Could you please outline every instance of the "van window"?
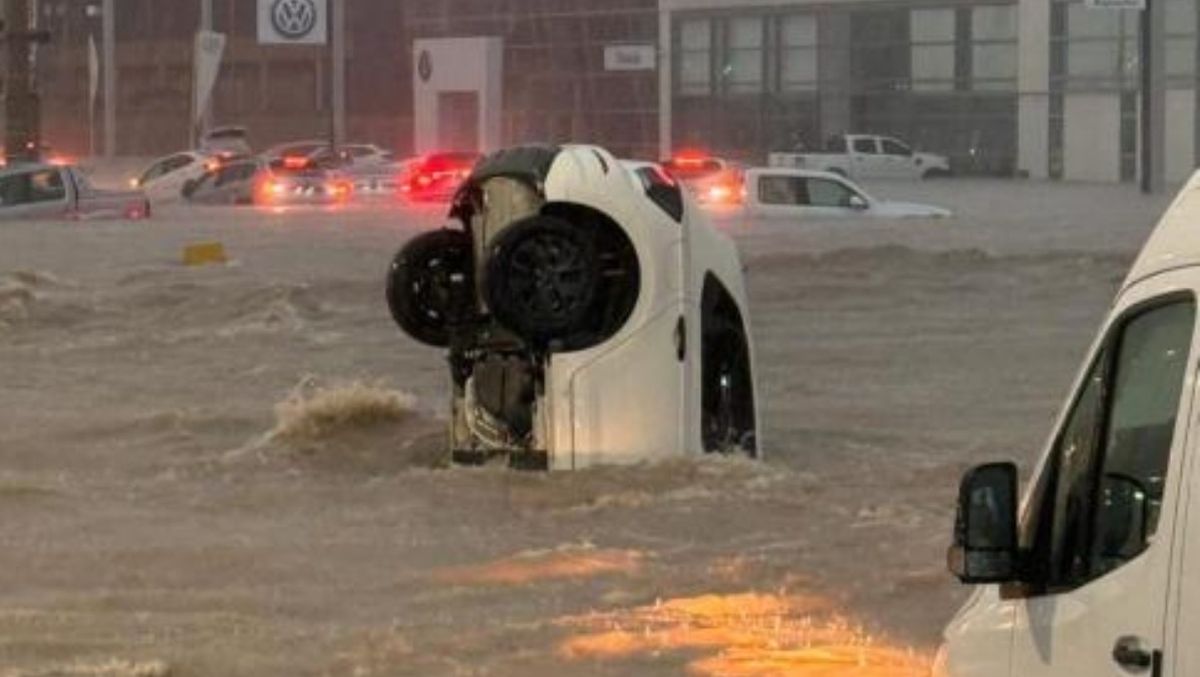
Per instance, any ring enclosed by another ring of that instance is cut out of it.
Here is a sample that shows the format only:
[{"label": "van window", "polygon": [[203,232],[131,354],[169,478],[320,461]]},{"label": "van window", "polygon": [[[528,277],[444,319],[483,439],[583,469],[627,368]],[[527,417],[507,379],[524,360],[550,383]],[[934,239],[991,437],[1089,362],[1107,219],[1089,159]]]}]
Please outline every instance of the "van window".
[{"label": "van window", "polygon": [[1036,578],[1051,592],[1072,589],[1102,576],[1143,553],[1157,529],[1175,423],[1188,362],[1195,320],[1194,299],[1173,301],[1136,314],[1119,325],[1098,354],[1068,414],[1029,505],[1030,509],[1022,524],[1022,546],[1028,550]]}]

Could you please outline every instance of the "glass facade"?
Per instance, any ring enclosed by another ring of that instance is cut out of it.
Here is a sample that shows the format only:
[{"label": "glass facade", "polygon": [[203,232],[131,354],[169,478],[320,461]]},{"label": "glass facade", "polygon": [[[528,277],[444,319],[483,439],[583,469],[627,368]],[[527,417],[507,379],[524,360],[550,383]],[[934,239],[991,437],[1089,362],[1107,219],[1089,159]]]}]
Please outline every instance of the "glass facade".
[{"label": "glass facade", "polygon": [[736,12],[686,12],[675,15],[673,23],[674,47],[673,138],[678,146],[702,146],[716,153],[760,163],[770,151],[822,147],[832,135],[849,132],[890,134],[906,139],[920,149],[950,155],[958,172],[1006,174],[1015,170],[1018,19],[1016,4],[996,4],[875,8],[865,4],[846,9],[807,10],[799,5],[757,8]]}]

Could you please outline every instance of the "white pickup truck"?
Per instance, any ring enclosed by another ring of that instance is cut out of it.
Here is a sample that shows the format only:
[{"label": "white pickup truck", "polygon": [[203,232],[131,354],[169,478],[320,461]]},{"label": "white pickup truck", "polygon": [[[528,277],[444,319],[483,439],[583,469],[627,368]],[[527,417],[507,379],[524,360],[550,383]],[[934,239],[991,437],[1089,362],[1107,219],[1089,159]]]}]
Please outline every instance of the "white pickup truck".
[{"label": "white pickup truck", "polygon": [[862,134],[849,134],[833,137],[823,153],[809,153],[779,152],[769,154],[768,164],[773,167],[788,167],[829,172],[857,179],[923,179],[949,176],[951,172],[948,158],[939,155],[915,152],[907,145],[891,137]]}]

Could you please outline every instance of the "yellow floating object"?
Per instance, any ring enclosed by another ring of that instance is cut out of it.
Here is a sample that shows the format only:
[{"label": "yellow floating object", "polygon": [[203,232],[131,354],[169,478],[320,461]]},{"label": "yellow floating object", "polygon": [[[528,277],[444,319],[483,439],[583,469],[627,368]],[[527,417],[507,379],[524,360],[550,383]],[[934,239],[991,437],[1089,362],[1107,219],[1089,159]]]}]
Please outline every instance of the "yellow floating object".
[{"label": "yellow floating object", "polygon": [[186,246],[183,252],[183,264],[189,266],[195,266],[211,264],[222,264],[228,261],[223,244],[219,242],[206,242]]}]

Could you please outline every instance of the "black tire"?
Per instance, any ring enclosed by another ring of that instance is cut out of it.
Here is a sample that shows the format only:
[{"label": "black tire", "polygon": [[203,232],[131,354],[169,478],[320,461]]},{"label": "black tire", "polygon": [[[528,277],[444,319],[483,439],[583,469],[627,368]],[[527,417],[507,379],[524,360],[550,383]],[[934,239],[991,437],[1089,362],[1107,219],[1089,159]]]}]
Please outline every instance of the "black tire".
[{"label": "black tire", "polygon": [[436,347],[448,346],[455,328],[471,321],[475,313],[473,248],[470,236],[462,231],[444,229],[422,234],[409,241],[395,256],[390,267],[387,282],[387,303],[393,319],[403,331],[419,342]]},{"label": "black tire", "polygon": [[702,341],[702,437],[705,451],[709,453],[745,453],[756,458],[754,389],[749,353],[744,331],[729,318],[715,317],[704,330]]},{"label": "black tire", "polygon": [[484,290],[489,310],[497,321],[537,348],[548,348],[552,342],[563,340],[584,327],[589,317],[600,281],[601,271],[595,246],[588,231],[565,220],[551,216],[539,215],[520,220],[508,226],[490,245]]}]

